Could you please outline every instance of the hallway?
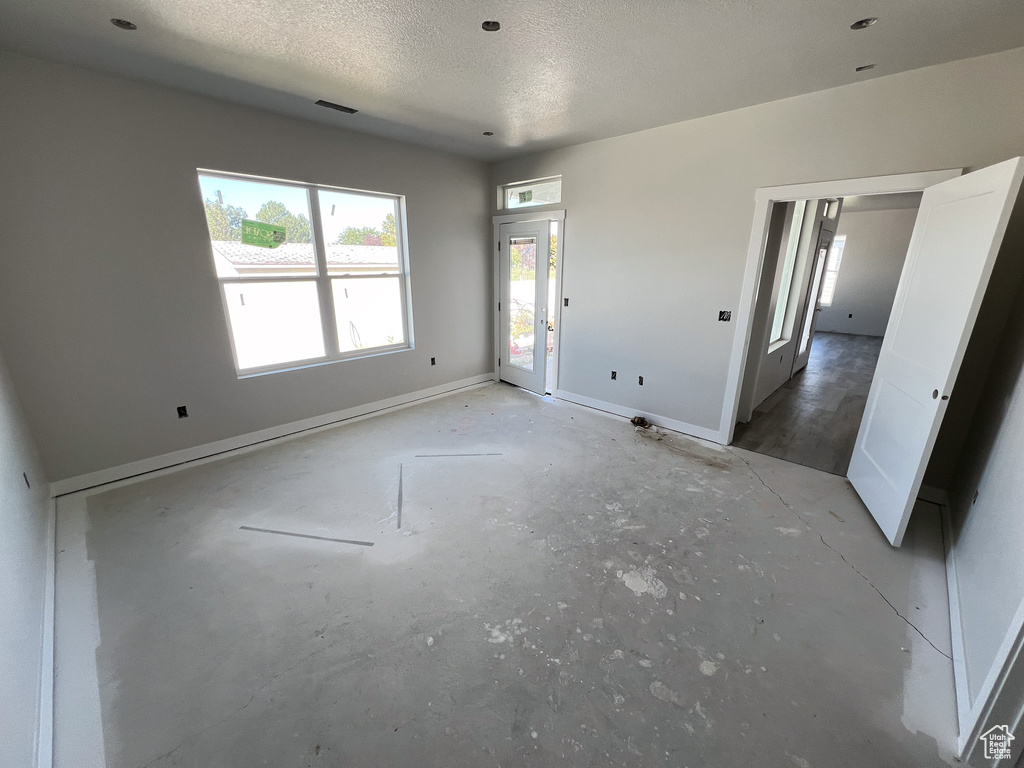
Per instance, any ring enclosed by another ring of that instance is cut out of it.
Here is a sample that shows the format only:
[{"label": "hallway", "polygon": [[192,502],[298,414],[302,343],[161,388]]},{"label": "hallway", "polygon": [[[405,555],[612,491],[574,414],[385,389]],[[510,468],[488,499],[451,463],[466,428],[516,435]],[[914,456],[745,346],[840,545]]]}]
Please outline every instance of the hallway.
[{"label": "hallway", "polygon": [[845,477],[847,471],[883,338],[823,332],[815,335],[809,362],[806,368],[765,399],[755,410],[751,423],[737,425],[732,445]]}]

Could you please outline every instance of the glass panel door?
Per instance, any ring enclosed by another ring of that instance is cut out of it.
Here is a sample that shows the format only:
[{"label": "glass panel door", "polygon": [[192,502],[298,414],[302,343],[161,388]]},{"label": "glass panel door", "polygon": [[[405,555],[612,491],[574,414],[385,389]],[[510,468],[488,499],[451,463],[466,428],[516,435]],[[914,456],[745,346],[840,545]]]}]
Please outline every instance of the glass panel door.
[{"label": "glass panel door", "polygon": [[548,313],[547,302],[550,234],[548,221],[540,221],[501,225],[499,242],[501,293],[499,304],[500,341],[501,347],[500,378],[543,395],[545,390]]}]

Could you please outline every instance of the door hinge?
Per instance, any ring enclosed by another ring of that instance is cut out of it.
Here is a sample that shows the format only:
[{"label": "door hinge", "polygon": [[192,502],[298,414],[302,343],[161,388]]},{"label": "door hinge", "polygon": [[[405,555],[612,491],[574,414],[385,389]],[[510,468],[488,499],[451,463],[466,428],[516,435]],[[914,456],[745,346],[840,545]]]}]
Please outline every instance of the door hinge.
[{"label": "door hinge", "polygon": [[500,253],[501,247],[501,241],[499,241],[498,244],[498,249]]},{"label": "door hinge", "polygon": [[501,309],[501,305],[499,301],[498,303],[498,310],[500,313]]},{"label": "door hinge", "polygon": [[498,367],[501,367],[501,359],[498,359]]}]

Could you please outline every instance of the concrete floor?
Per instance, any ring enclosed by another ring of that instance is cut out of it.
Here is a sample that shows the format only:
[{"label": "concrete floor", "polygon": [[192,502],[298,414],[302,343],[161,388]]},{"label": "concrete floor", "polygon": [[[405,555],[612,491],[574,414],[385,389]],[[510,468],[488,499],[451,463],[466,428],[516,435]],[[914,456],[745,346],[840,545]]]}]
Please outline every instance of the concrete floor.
[{"label": "concrete floor", "polygon": [[[63,497],[58,510],[56,765],[77,768],[191,766],[692,766],[938,766],[950,763],[956,730],[944,566],[937,514],[925,504],[916,513],[901,550],[889,547],[845,479],[776,459],[668,434],[637,433],[626,421],[501,385],[493,385],[157,477]],[[242,526],[371,543],[367,546],[245,530]]]},{"label": "concrete floor", "polygon": [[815,334],[807,366],[782,385],[755,408],[751,422],[737,424],[733,442],[734,446],[844,476],[847,474],[882,343],[881,337],[822,332]]}]

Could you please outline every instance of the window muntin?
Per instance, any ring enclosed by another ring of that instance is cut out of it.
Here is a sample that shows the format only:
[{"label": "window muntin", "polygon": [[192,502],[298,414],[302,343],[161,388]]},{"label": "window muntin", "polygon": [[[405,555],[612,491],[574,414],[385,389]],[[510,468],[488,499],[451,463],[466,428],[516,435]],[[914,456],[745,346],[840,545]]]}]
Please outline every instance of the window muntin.
[{"label": "window muntin", "polygon": [[503,207],[509,209],[543,205],[556,204],[561,202],[561,177],[512,184],[503,186]]},{"label": "window muntin", "polygon": [[240,376],[329,361],[356,358],[387,351],[411,348],[407,264],[403,231],[404,199],[399,196],[268,180],[200,170],[199,177],[217,275],[220,280],[236,367]]},{"label": "window muntin", "polygon": [[834,296],[847,235],[838,235],[834,240],[827,259],[820,301],[822,307],[831,306]]}]

